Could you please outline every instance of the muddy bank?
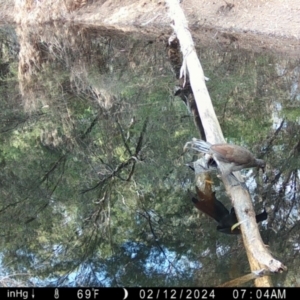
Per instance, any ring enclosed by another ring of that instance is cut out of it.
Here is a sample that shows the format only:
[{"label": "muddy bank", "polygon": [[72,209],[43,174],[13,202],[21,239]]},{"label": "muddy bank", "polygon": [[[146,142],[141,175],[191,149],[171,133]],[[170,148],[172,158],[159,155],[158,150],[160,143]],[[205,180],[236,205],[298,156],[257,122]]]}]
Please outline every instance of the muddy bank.
[{"label": "muddy bank", "polygon": [[[278,53],[288,53],[293,56],[298,56],[300,45],[300,8],[297,0],[282,1],[278,0],[257,0],[245,1],[231,0],[227,2],[220,0],[205,0],[201,1],[195,0],[183,0],[181,5],[189,22],[189,27],[197,45],[211,43],[216,43],[226,47],[239,47],[256,51],[272,51]],[[0,1],[1,17],[3,23],[32,24],[57,21],[77,23],[96,26],[107,26],[126,31],[137,31],[158,36],[163,34],[168,35],[172,32],[166,1],[152,0],[154,1],[144,0],[63,0],[52,1],[48,0],[38,1],[29,0],[21,1]]]}]

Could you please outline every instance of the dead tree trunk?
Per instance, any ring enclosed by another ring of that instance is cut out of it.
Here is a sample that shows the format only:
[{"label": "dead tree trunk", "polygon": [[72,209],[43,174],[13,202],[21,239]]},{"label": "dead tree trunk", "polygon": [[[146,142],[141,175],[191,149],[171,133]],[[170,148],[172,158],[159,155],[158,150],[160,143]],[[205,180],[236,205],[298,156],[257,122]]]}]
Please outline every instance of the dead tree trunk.
[{"label": "dead tree trunk", "polygon": [[[188,28],[188,24],[178,0],[167,0],[170,16],[172,20],[172,26],[176,35],[180,42],[181,49],[183,56],[183,63],[180,75],[184,76],[188,71],[191,86],[194,95],[198,110],[204,129],[206,138],[211,144],[220,143],[226,143],[213,107],[208,91],[206,87],[204,74],[199,60],[197,56],[191,34]],[[227,177],[221,176],[228,193],[231,198],[238,220],[243,222],[241,226],[242,235],[251,270],[252,272],[264,269],[271,272],[280,272],[287,269],[280,261],[274,259],[262,241],[255,218],[255,214],[249,192],[240,186],[231,186]],[[262,277],[255,280],[255,286],[271,286],[271,281],[269,277]],[[239,172],[234,172],[240,181],[243,181]]]}]

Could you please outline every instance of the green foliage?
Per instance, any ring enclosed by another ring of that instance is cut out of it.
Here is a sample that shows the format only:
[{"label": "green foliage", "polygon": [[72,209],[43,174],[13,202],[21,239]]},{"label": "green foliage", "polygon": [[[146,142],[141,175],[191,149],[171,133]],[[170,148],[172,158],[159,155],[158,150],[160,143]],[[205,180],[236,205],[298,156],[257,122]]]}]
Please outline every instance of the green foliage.
[{"label": "green foliage", "polygon": [[[194,190],[194,175],[184,164],[191,156],[182,153],[184,144],[198,134],[183,102],[172,95],[174,79],[165,60],[165,45],[150,44],[145,49],[143,40],[105,37],[94,32],[80,32],[75,28],[72,37],[76,40],[68,44],[68,36],[62,36],[59,44],[56,37],[46,36],[52,51],[43,53],[43,64],[32,70],[32,76],[23,81],[23,98],[25,110],[20,110],[16,63],[10,64],[10,70],[1,89],[0,182],[1,186],[0,221],[2,229],[0,243],[3,253],[3,265],[12,272],[27,272],[47,283],[51,280],[57,285],[114,286],[163,286],[216,285],[225,279],[233,258],[245,266],[245,257],[236,245],[236,237],[223,235],[216,231],[216,222],[195,210],[187,193],[187,189]],[[201,52],[209,81],[209,89],[221,124],[227,140],[252,147],[265,139],[273,130],[271,96],[279,100],[285,99],[287,94],[283,89],[284,83],[269,80],[275,73],[273,59],[263,55],[251,55],[244,52],[223,54],[204,48]],[[273,162],[279,156],[285,162],[285,153],[295,146],[298,136],[287,143],[288,137],[283,131],[279,133],[270,156]],[[289,158],[282,171],[287,174],[290,166],[298,166],[297,156]],[[288,128],[297,129],[296,115],[283,112],[290,123]],[[226,267],[223,277],[215,274]],[[125,55],[120,49],[129,49]],[[37,43],[36,48],[46,50]]]}]

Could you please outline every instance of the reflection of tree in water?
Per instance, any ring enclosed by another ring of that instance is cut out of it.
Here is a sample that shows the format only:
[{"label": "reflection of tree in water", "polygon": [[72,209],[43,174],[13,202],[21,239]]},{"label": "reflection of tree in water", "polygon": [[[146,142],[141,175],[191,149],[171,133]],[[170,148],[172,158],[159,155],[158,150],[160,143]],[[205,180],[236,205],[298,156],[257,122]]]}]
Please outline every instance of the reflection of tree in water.
[{"label": "reflection of tree in water", "polygon": [[273,168],[267,173],[266,180],[266,187],[263,194],[263,198],[270,207],[271,211],[269,218],[268,227],[271,229],[265,234],[266,240],[273,252],[284,257],[288,266],[290,266],[289,272],[292,272],[290,278],[284,274],[286,285],[299,285],[297,279],[299,275],[297,269],[294,270],[292,266],[297,258],[299,235],[299,220],[298,216],[299,212],[299,133],[299,125],[294,122],[283,120],[274,135],[270,139],[270,144],[267,146],[272,149],[269,153]]},{"label": "reflection of tree in water", "polygon": [[[0,221],[3,228],[0,241],[3,251],[3,264],[11,274],[22,272],[54,284],[95,286],[108,285],[152,286],[173,285],[216,285],[247,272],[247,261],[238,238],[224,236],[216,231],[215,223],[195,211],[186,191],[193,183],[193,174],[183,165],[182,146],[193,136],[198,136],[194,126],[181,101],[173,100],[173,79],[162,42],[148,43],[148,38],[128,40],[125,35],[104,36],[95,29],[70,28],[64,27],[54,32],[48,28],[21,38],[21,46],[36,51],[23,58],[20,63],[36,57],[29,73],[20,78],[22,100],[26,110],[20,110],[20,97],[16,97],[17,79],[11,75],[1,107],[5,113],[1,121],[1,196]],[[262,231],[265,242],[270,244],[272,252],[288,265],[293,260],[287,281],[292,285],[292,277],[298,274],[292,269],[298,260],[295,241],[298,237],[296,214],[298,210],[298,170],[297,122],[293,120],[285,121],[279,130],[274,132],[270,126],[272,96],[280,102],[285,94],[282,90],[283,78],[271,80],[274,73],[268,58],[240,52],[223,54],[211,49],[202,49],[201,54],[207,66],[210,89],[229,141],[246,145],[265,156],[270,166],[264,182],[258,182],[251,188],[257,212],[264,206],[271,207],[268,224],[272,229]],[[218,189],[218,199],[225,197],[223,191]],[[41,285],[40,280],[32,284]]]}]

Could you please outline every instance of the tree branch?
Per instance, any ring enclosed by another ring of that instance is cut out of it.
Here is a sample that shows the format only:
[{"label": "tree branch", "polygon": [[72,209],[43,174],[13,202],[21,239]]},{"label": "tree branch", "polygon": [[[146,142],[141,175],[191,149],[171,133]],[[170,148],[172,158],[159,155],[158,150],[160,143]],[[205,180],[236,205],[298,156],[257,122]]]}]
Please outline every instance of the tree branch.
[{"label": "tree branch", "polygon": [[[188,69],[191,85],[196,102],[199,114],[201,118],[207,140],[212,144],[221,143],[226,143],[213,107],[205,82],[203,70],[197,56],[191,34],[188,28],[188,24],[183,12],[179,5],[178,0],[167,0],[169,7],[170,16],[173,21],[173,28],[180,42],[181,48],[183,55],[183,65],[181,71],[181,76],[184,76]],[[263,268],[267,268],[272,272],[277,272],[287,269],[280,261],[274,259],[264,244],[261,238],[255,218],[255,214],[249,192],[240,186],[231,186],[227,177],[221,176],[228,193],[231,197],[233,206],[234,206],[238,221],[243,221],[241,228],[243,239],[251,269],[252,271],[259,270]],[[271,286],[270,280],[258,281],[262,279],[256,279],[255,283],[260,286]],[[240,172],[235,172],[235,176],[242,182]]]}]

